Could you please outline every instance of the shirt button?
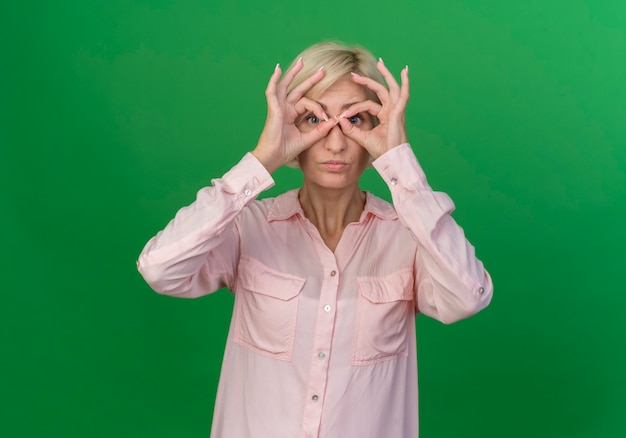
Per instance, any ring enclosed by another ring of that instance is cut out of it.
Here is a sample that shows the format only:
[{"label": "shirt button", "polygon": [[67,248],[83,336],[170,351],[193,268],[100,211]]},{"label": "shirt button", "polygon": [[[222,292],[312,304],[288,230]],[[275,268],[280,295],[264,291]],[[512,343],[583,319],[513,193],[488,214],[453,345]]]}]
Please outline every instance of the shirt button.
[{"label": "shirt button", "polygon": [[247,188],[244,191],[245,196],[250,196],[252,193],[251,189]]},{"label": "shirt button", "polygon": [[317,402],[319,398],[318,395],[313,395],[311,399],[312,399],[313,402]]},{"label": "shirt button", "polygon": [[325,312],[330,312],[332,309],[333,308],[329,305],[325,305],[323,309],[324,309]]},{"label": "shirt button", "polygon": [[321,360],[325,359],[326,356],[324,352],[319,352],[318,354],[318,358]]},{"label": "shirt button", "polygon": [[335,276],[337,272],[334,270],[330,272],[330,276],[333,277]]},{"label": "shirt button", "polygon": [[391,178],[390,183],[395,186],[396,185],[398,181],[397,178]]},{"label": "shirt button", "polygon": [[484,288],[483,287],[479,287],[478,292],[481,296],[484,292]]}]

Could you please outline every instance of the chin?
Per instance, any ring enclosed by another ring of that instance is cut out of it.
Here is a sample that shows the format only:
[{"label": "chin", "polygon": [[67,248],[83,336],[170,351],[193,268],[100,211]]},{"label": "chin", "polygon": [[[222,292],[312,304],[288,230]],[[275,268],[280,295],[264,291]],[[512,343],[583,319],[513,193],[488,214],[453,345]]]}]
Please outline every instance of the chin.
[{"label": "chin", "polygon": [[326,189],[335,189],[339,190],[344,189],[350,189],[358,186],[359,178],[347,178],[346,176],[339,173],[330,173],[332,174],[327,174],[322,177],[309,179],[305,178],[305,183],[316,186]]}]

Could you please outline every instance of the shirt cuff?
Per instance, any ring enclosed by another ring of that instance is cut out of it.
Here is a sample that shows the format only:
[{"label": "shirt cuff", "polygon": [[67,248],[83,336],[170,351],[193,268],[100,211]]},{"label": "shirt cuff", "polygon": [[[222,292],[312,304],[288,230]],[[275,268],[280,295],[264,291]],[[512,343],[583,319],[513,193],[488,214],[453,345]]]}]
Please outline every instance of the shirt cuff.
[{"label": "shirt cuff", "polygon": [[274,185],[274,181],[267,169],[248,151],[241,160],[222,177],[221,181],[225,192],[237,195],[244,204],[250,200],[255,199],[260,193]]},{"label": "shirt cuff", "polygon": [[415,189],[429,188],[425,174],[418,161],[409,143],[404,143],[387,151],[371,164],[379,173],[391,188],[398,186]]}]

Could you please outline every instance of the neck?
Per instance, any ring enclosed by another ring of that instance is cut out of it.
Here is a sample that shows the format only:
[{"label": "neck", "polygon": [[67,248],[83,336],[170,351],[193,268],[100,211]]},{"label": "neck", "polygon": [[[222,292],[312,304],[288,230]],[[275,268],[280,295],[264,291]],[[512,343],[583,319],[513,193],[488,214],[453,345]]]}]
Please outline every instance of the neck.
[{"label": "neck", "polygon": [[327,246],[334,251],[346,226],[350,223],[358,221],[364,208],[366,197],[356,183],[352,188],[334,189],[324,189],[305,182],[299,193],[299,200],[305,216],[310,221],[315,225]]}]

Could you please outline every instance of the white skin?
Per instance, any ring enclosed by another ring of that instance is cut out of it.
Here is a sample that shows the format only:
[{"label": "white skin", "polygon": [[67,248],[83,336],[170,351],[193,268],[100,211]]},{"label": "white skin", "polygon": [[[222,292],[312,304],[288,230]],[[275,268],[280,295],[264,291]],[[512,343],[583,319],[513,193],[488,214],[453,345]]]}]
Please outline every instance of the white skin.
[{"label": "white skin", "polygon": [[[269,82],[265,93],[268,103],[268,116],[257,146],[252,152],[270,173],[297,157],[304,177],[299,199],[305,215],[317,228],[326,245],[334,251],[346,226],[359,219],[365,205],[365,194],[359,189],[358,181],[368,162],[370,155],[375,159],[392,148],[407,142],[405,123],[405,110],[409,95],[408,67],[401,70],[400,86],[381,60],[376,64],[387,83],[389,88],[369,78],[353,74],[341,78],[332,85],[315,101],[305,97],[306,92],[323,78],[324,72],[322,68],[288,93],[290,83],[303,66],[301,59],[280,79],[281,71],[278,65]],[[373,91],[380,100],[380,104],[368,98],[367,89]],[[373,117],[378,118],[379,124],[374,126]]]}]

